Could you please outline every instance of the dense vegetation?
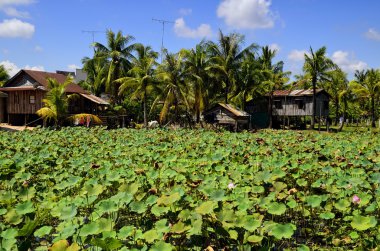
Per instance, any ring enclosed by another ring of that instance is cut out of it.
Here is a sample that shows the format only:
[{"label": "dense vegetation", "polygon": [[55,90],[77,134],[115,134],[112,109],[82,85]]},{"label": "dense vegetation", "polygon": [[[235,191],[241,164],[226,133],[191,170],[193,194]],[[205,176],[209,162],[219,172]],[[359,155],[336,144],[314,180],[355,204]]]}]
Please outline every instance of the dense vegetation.
[{"label": "dense vegetation", "polygon": [[363,133],[320,134],[311,132],[281,131],[262,131],[256,134],[244,133],[215,132],[199,130],[139,130],[123,129],[107,131],[102,128],[65,128],[59,131],[37,129],[18,133],[0,132],[0,250],[28,249],[39,250],[76,250],[83,248],[91,250],[137,249],[148,250],[201,250],[205,249],[248,250],[253,247],[301,250],[343,248],[350,249],[359,248],[367,250],[378,246],[380,239],[378,222],[380,213],[380,140],[377,134]]},{"label": "dense vegetation", "polygon": [[[133,116],[134,120],[146,124],[148,119],[159,119],[161,123],[171,122],[178,122],[182,116],[190,118],[195,122],[199,122],[201,112],[216,103],[220,102],[231,103],[243,109],[248,101],[263,95],[269,95],[271,102],[273,90],[283,89],[324,88],[331,96],[331,114],[337,125],[339,117],[355,119],[363,118],[371,120],[373,128],[379,111],[380,81],[380,70],[372,69],[356,71],[354,79],[349,81],[346,74],[327,55],[325,46],[316,50],[311,49],[306,55],[302,74],[294,77],[296,81],[289,83],[290,73],[283,70],[284,62],[275,62],[276,50],[271,49],[267,46],[260,46],[254,43],[245,43],[243,36],[237,33],[224,34],[220,31],[217,41],[202,41],[193,48],[189,49],[183,49],[174,54],[163,49],[161,64],[157,62],[159,54],[153,51],[151,47],[137,43],[133,43],[134,38],[128,35],[123,36],[121,32],[115,33],[107,31],[107,44],[93,43],[94,55],[83,59],[84,70],[88,73],[88,79],[80,84],[97,95],[107,93],[110,97],[114,108],[119,111],[127,110],[129,115]],[[272,114],[271,105],[268,105],[268,113]],[[315,124],[315,115],[310,123]]]}]

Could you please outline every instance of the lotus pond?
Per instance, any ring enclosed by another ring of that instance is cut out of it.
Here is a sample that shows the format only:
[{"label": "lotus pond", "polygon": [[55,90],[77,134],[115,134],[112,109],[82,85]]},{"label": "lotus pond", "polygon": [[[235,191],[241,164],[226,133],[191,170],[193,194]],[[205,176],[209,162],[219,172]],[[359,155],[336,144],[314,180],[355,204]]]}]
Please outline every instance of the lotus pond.
[{"label": "lotus pond", "polygon": [[278,131],[264,131],[257,133],[237,133],[190,130],[131,130],[123,129],[108,131],[102,128],[65,128],[59,131],[39,129],[14,133],[0,131],[0,250],[116,250],[258,250],[268,250],[359,249],[369,249],[377,247],[380,242],[380,172],[380,141],[378,135],[368,133],[356,134],[321,134],[313,132]]}]

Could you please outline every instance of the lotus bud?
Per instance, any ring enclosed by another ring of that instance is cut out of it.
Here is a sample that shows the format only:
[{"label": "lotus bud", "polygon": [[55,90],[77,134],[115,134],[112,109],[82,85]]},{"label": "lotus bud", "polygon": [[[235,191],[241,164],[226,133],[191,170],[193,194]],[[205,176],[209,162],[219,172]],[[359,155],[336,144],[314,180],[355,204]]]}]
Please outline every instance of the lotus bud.
[{"label": "lotus bud", "polygon": [[28,187],[29,185],[29,184],[28,180],[24,180],[26,181],[23,181],[22,186],[24,187]]},{"label": "lotus bud", "polygon": [[361,200],[357,195],[354,195],[352,199],[352,201],[354,204],[358,204],[362,201]]}]

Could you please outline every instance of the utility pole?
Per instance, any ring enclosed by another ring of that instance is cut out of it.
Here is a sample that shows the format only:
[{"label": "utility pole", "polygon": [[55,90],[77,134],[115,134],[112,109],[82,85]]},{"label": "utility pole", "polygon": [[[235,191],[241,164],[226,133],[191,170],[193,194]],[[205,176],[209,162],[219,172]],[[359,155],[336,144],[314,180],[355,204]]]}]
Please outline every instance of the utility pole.
[{"label": "utility pole", "polygon": [[103,31],[93,30],[82,30],[82,33],[88,33],[92,35],[92,43],[94,43],[94,37],[96,33],[107,33]]},{"label": "utility pole", "polygon": [[162,24],[162,33],[161,50],[161,64],[163,60],[164,41],[164,36],[165,28],[165,24],[171,23],[173,24],[176,22],[166,20],[158,19],[156,19],[152,18],[152,21],[154,21],[158,22]]}]

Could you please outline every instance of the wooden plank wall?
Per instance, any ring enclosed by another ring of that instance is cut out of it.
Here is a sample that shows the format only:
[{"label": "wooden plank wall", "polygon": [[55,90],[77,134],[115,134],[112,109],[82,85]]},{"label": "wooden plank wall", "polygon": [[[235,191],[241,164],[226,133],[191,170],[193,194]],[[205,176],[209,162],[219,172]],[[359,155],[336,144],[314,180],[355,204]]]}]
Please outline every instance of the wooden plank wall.
[{"label": "wooden plank wall", "polygon": [[[282,97],[280,98],[276,98],[273,100],[281,100],[282,105],[282,109],[277,109],[273,104],[273,115],[282,116],[310,116],[313,114],[312,107],[312,97],[286,97],[286,99]],[[328,98],[324,95],[318,95],[316,99],[316,116],[329,116],[328,102]],[[303,100],[304,104],[304,108],[302,109],[299,108],[297,100]]]},{"label": "wooden plank wall", "polygon": [[1,98],[0,96],[0,123],[6,122],[5,121],[5,106],[6,98]]},{"label": "wooden plank wall", "polygon": [[[38,110],[43,107],[43,103],[42,100],[45,96],[45,92],[38,90],[34,90],[36,91],[15,91],[7,92],[8,96],[7,105],[7,112],[10,114],[35,114],[37,110]],[[35,96],[35,102],[34,104],[30,104],[30,98],[31,94]],[[16,97],[18,94],[18,103]]]}]

